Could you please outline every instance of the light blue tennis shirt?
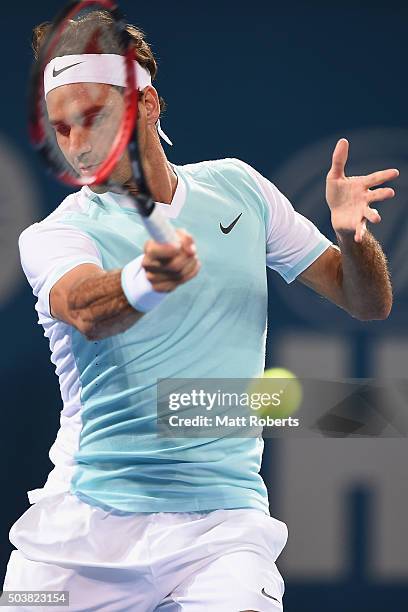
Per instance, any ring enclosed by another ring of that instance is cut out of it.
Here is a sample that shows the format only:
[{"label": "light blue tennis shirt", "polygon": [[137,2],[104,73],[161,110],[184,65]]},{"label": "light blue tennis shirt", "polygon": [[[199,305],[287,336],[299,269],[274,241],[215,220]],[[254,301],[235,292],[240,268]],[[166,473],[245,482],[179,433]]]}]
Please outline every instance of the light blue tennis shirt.
[{"label": "light blue tennis shirt", "polygon": [[166,299],[126,331],[99,341],[89,341],[75,328],[51,316],[48,296],[53,285],[68,271],[83,263],[93,263],[107,270],[118,269],[142,253],[144,244],[149,237],[131,199],[110,192],[99,196],[87,187],[69,196],[50,216],[24,230],[19,242],[22,265],[37,299],[36,309],[49,341],[63,400],[60,430],[49,454],[55,465],[44,487],[28,493],[31,501],[68,489],[89,504],[129,512],[180,512],[245,507],[269,511],[267,491],[259,473],[263,447],[262,438],[165,438],[157,436],[156,407],[156,385],[158,378],[252,378],[260,375],[264,367],[267,312],[266,264],[280,273],[289,283],[332,244],[311,223],[297,212],[273,184],[239,160],[227,159],[173,167],[179,179],[172,205],[157,204],[177,228],[185,228],[194,238],[202,268],[197,276],[167,295]]}]

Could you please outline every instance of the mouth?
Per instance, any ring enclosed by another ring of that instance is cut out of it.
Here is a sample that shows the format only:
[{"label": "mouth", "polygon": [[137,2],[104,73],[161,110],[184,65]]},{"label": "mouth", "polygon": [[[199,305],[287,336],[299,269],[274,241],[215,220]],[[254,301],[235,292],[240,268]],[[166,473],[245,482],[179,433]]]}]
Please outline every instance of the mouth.
[{"label": "mouth", "polygon": [[94,174],[95,170],[95,169],[101,164],[97,163],[95,164],[91,164],[85,165],[83,164],[79,165],[79,172],[80,174],[85,176]]}]

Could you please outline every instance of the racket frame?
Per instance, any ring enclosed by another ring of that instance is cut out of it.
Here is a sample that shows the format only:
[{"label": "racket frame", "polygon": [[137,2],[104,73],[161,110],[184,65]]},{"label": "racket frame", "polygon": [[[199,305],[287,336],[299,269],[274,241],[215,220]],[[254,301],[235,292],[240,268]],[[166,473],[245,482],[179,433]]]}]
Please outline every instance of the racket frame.
[{"label": "racket frame", "polygon": [[[61,10],[52,23],[43,46],[40,51],[38,59],[34,64],[31,74],[29,92],[29,133],[32,144],[59,181],[71,186],[80,186],[107,183],[110,175],[131,141],[135,138],[136,132],[138,101],[138,95],[135,66],[136,54],[131,44],[131,37],[126,31],[126,24],[122,17],[116,4],[111,0],[73,0]],[[52,153],[53,146],[48,141],[42,110],[44,102],[44,85],[43,76],[46,65],[51,61],[55,47],[66,26],[67,20],[74,18],[83,9],[96,5],[110,12],[118,36],[126,52],[123,56],[125,63],[126,85],[124,93],[124,104],[125,108],[120,127],[116,135],[108,156],[92,175],[76,177],[68,171],[61,171],[54,160]],[[146,185],[141,167],[140,172],[144,189]]]}]

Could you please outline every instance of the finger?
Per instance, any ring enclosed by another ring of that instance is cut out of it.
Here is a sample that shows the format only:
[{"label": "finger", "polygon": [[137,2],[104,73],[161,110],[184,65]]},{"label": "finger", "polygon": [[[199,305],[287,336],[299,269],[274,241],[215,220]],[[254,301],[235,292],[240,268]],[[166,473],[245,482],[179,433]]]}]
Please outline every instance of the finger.
[{"label": "finger", "polygon": [[193,278],[197,275],[201,268],[201,262],[200,264],[199,260],[194,268],[190,273],[183,277],[182,283],[184,283]]},{"label": "finger", "polygon": [[193,241],[193,237],[186,230],[182,229],[177,229],[176,232],[180,239],[180,242],[184,245],[191,244]]},{"label": "finger", "polygon": [[177,281],[171,281],[167,280],[158,282],[155,282],[153,286],[155,291],[162,292],[168,292],[173,290],[177,288],[181,284],[183,284],[196,276],[201,268],[200,262],[197,263],[193,270],[181,280]]},{"label": "finger", "polygon": [[146,258],[146,261],[142,260],[142,265],[145,270],[154,273],[173,274],[171,273],[177,274],[181,273],[188,262],[191,261],[197,260],[196,255],[186,255],[183,251],[174,257],[164,262],[157,260],[150,260]]},{"label": "finger", "polygon": [[157,283],[169,281],[168,282],[176,282],[181,279],[181,273],[169,272],[163,273],[165,272],[158,272],[146,271],[146,277],[153,286]]},{"label": "finger", "polygon": [[181,272],[185,264],[186,258],[185,254],[180,254],[179,256],[163,261],[147,259],[142,261],[142,267],[148,272],[155,274],[168,274],[169,276],[173,275],[175,276]]},{"label": "finger", "polygon": [[174,257],[180,252],[180,246],[176,245],[168,244],[162,244],[152,240],[148,240],[145,244],[144,250],[147,257],[151,260],[156,260],[160,262],[164,262]]},{"label": "finger", "polygon": [[153,289],[158,292],[169,292],[174,290],[178,285],[179,284],[175,281],[164,281],[166,282],[152,283]]},{"label": "finger", "polygon": [[194,255],[197,253],[197,249],[195,244],[192,239],[187,242],[183,244],[182,245],[182,250],[183,250],[185,254],[190,255],[188,256]]},{"label": "finger", "polygon": [[159,271],[166,272],[173,272],[178,273],[182,272],[185,267],[189,261],[193,261],[197,259],[196,255],[190,254],[186,255],[186,253],[182,250],[178,255],[161,266]]},{"label": "finger", "polygon": [[146,276],[150,282],[159,282],[169,280],[182,280],[186,274],[188,274],[196,265],[198,261],[196,257],[192,257],[186,260],[185,255],[182,260],[171,264],[171,266],[162,267],[150,266],[143,266],[146,272]]},{"label": "finger", "polygon": [[395,191],[391,188],[386,187],[388,188],[380,188],[373,190],[369,190],[369,202],[384,201],[382,200],[393,198],[395,195]]},{"label": "finger", "polygon": [[192,236],[182,229],[177,229],[176,232],[180,240],[180,244],[176,245],[164,244],[158,243],[152,240],[147,241],[145,245],[145,254],[152,260],[148,263],[161,262],[166,263],[179,252],[183,251],[189,255],[194,255],[196,252],[196,248]]},{"label": "finger", "polygon": [[186,279],[199,264],[199,260],[195,257],[192,257],[192,258],[188,260],[182,271],[182,273],[181,277],[183,281]]},{"label": "finger", "polygon": [[334,179],[338,178],[342,178],[345,176],[344,171],[348,156],[349,144],[347,140],[343,138],[338,141],[334,150],[332,157],[332,165],[328,176]]},{"label": "finger", "polygon": [[361,243],[362,241],[367,228],[366,227],[366,222],[364,219],[363,221],[359,223],[356,229],[355,235],[354,238],[356,242]]},{"label": "finger", "polygon": [[196,253],[197,251],[193,238],[189,233],[182,229],[176,231],[180,239],[181,246],[185,253],[189,254],[187,255],[192,255]]},{"label": "finger", "polygon": [[399,175],[399,169],[387,169],[372,173],[364,177],[364,182],[367,187],[373,187],[381,184],[387,181],[396,179]]},{"label": "finger", "polygon": [[365,218],[370,222],[375,224],[380,222],[381,221],[381,217],[377,210],[369,207],[367,207],[364,214]]}]

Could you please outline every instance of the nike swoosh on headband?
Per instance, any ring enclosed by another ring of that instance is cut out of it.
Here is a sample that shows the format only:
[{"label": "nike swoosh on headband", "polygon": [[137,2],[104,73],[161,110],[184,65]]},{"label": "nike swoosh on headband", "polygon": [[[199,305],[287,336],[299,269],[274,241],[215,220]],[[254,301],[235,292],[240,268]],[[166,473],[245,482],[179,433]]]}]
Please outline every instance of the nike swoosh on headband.
[{"label": "nike swoosh on headband", "polygon": [[[87,82],[89,77],[96,72],[99,76],[101,73],[101,63],[107,72],[106,77],[98,78],[91,77],[91,82],[97,82],[126,87],[126,82],[122,79],[121,75],[123,71],[123,57],[115,54],[79,54],[75,55],[70,55],[66,61],[80,60],[56,70],[54,64],[54,59],[49,62],[44,70],[44,96],[47,96],[50,91],[63,84]],[[137,75],[137,81],[139,89],[143,89],[148,85],[152,84],[150,73],[135,60]],[[170,145],[173,143],[164,132],[161,126],[159,119],[156,124],[158,133],[162,139]],[[70,68],[73,68],[81,64],[84,65],[71,73],[72,75],[63,76],[57,81],[54,79]]]},{"label": "nike swoosh on headband", "polygon": [[83,63],[85,63],[81,61],[62,68],[58,70],[55,69],[55,66],[52,74],[54,78],[58,76],[60,74],[68,69]]},{"label": "nike swoosh on headband", "polygon": [[241,217],[242,213],[240,213],[234,221],[227,227],[223,227],[221,223],[220,222],[220,227],[221,231],[225,234],[228,234],[233,228]]}]

